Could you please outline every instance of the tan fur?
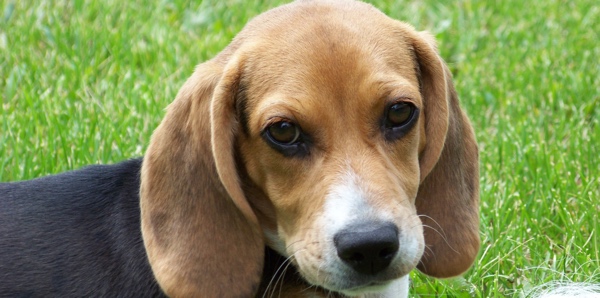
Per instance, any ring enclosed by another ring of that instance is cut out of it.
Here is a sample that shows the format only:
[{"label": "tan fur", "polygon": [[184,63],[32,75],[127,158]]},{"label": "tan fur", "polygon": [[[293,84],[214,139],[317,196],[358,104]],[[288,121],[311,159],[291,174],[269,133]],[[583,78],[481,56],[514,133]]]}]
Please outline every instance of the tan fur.
[{"label": "tan fur", "polygon": [[[331,248],[323,238],[325,199],[336,186],[352,177],[374,212],[385,214],[400,228],[405,238],[420,243],[412,256],[397,262],[386,274],[391,280],[405,275],[416,266],[425,273],[438,277],[455,276],[468,269],[478,251],[478,165],[477,148],[471,126],[459,106],[450,75],[436,51],[435,42],[429,34],[417,32],[410,26],[387,17],[368,4],[346,1],[299,1],[262,14],[251,21],[226,49],[213,59],[200,65],[182,88],[153,136],[144,160],[141,191],[142,233],[151,266],[158,282],[168,295],[174,297],[250,297],[265,289],[259,288],[265,243],[289,257],[309,284],[333,288],[335,279],[343,279],[334,268],[321,267]],[[286,157],[267,145],[261,134],[265,126],[282,119],[294,120],[311,138],[311,154],[305,158]],[[381,136],[380,122],[387,103],[399,98],[411,102],[421,110],[418,122],[402,139],[389,143]],[[303,291],[304,281],[296,285],[282,285],[288,294],[320,295],[321,289]]]},{"label": "tan fur", "polygon": [[264,246],[261,234],[252,218],[248,219],[228,196],[218,177],[212,155],[208,112],[214,88],[219,88],[220,67],[215,65],[219,62],[209,62],[198,67],[195,73],[186,83],[169,109],[164,120],[155,132],[144,160],[141,190],[142,232],[145,246],[155,277],[165,292],[172,297],[195,297],[252,296],[260,280]]}]

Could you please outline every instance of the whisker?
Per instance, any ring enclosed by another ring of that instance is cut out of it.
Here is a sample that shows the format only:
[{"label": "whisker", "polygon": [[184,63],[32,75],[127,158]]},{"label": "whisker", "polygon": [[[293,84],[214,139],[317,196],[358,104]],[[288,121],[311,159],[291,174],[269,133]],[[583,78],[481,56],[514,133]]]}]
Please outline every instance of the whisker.
[{"label": "whisker", "polygon": [[318,288],[319,290],[319,287],[315,285],[310,285],[306,287],[301,291],[303,292],[307,292],[312,290],[314,294],[315,293],[316,295]]},{"label": "whisker", "polygon": [[[284,269],[282,273],[276,282],[275,285],[280,284],[279,289],[279,293],[278,297],[282,297],[281,293],[282,291],[285,280],[285,275],[287,271],[292,264],[292,262],[290,261],[286,261],[287,264]],[[273,294],[275,291],[276,285],[273,290]],[[292,255],[291,257],[293,257]]]},{"label": "whisker", "polygon": [[299,251],[297,251],[285,259],[282,263],[277,269],[273,275],[267,286],[263,295],[263,298],[268,297],[273,297],[274,294],[276,289],[276,286],[285,274],[285,272],[291,263],[292,258],[294,258],[295,254]]},{"label": "whisker", "polygon": [[423,227],[429,228],[436,232],[444,241],[450,248],[450,249],[456,253],[459,253],[449,242],[446,234],[443,228],[436,220],[429,216],[425,215],[419,215],[420,218],[421,216],[429,219],[435,223],[440,229],[441,230],[438,230],[435,228],[431,226],[423,224]]}]

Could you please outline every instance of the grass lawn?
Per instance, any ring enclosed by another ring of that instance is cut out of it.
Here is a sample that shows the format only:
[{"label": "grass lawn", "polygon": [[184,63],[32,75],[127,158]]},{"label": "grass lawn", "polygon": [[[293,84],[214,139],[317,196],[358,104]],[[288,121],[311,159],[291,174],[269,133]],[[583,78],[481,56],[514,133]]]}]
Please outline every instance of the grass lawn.
[{"label": "grass lawn", "polygon": [[[532,2],[512,0],[502,1],[394,1],[372,1],[389,15],[435,33],[441,53],[453,71],[460,98],[475,127],[481,154],[481,226],[482,248],[474,267],[461,278],[437,282],[414,271],[411,292],[420,296],[477,297],[518,296],[532,287],[551,281],[579,281],[600,283],[600,85],[600,7],[595,0],[562,1],[554,0]],[[163,116],[165,108],[197,64],[217,54],[252,16],[277,5],[282,1],[210,0],[206,1],[166,0],[152,1],[0,0],[0,182],[28,179],[96,163],[112,163],[143,154],[152,132]]]}]

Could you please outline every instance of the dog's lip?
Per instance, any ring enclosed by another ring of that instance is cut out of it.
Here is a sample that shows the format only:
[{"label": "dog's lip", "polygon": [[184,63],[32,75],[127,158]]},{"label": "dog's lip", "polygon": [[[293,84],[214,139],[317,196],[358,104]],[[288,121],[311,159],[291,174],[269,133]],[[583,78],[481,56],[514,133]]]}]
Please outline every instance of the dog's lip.
[{"label": "dog's lip", "polygon": [[382,291],[386,287],[391,284],[393,280],[386,280],[384,281],[371,281],[358,286],[353,287],[340,290],[341,293],[348,296],[354,296],[369,293]]}]

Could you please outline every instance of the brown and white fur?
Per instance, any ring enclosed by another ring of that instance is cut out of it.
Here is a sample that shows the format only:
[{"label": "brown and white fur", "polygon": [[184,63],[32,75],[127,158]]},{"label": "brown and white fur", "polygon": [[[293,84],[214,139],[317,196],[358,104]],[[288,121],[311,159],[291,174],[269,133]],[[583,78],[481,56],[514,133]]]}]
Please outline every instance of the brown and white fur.
[{"label": "brown and white fur", "polygon": [[[269,11],[253,19],[221,54],[199,66],[170,106],[165,119],[155,132],[144,161],[141,186],[142,228],[145,244],[154,273],[160,285],[169,295],[184,296],[217,292],[217,287],[237,290],[241,296],[256,291],[262,266],[263,245],[267,245],[291,261],[308,284],[352,296],[373,292],[406,292],[407,274],[416,267],[428,275],[442,278],[459,275],[469,268],[478,252],[478,152],[471,125],[460,108],[449,72],[438,54],[432,36],[390,18],[368,4],[351,1],[299,1]],[[356,230],[368,233],[387,225],[395,226],[399,247],[387,268],[372,274],[358,273],[339,257],[334,239],[337,234]],[[413,127],[395,140],[386,139],[383,123],[387,107],[396,102],[411,104],[419,111]],[[294,155],[274,149],[264,135],[266,129],[282,120],[291,123],[301,130],[303,151]],[[206,222],[212,223],[213,229],[206,229]]]},{"label": "brown and white fur", "polygon": [[112,166],[97,167],[25,182],[0,184],[0,265],[1,291],[15,296],[53,293],[59,296],[88,296],[92,294],[109,296],[234,297],[270,296],[297,297],[402,297],[408,294],[408,273],[415,268],[430,276],[442,278],[463,274],[471,265],[479,250],[478,209],[478,152],[473,130],[459,104],[450,73],[439,55],[432,35],[390,18],[366,3],[340,0],[297,1],[269,11],[253,19],[218,56],[199,65],[181,89],[154,133],[141,165],[139,160]]}]

